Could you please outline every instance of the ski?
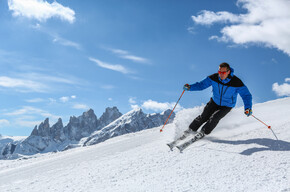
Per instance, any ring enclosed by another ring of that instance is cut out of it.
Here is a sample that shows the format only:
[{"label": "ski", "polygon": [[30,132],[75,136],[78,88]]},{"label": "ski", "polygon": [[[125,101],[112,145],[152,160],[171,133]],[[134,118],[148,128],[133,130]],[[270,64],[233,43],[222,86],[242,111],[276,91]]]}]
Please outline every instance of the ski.
[{"label": "ski", "polygon": [[202,132],[198,132],[198,133],[194,135],[194,137],[184,143],[177,146],[176,146],[179,150],[181,153],[182,153],[184,149],[185,149],[193,143],[197,141],[198,140],[202,139],[204,137],[204,133]]},{"label": "ski", "polygon": [[169,150],[173,151],[173,149],[177,144],[179,142],[185,139],[191,135],[195,134],[196,132],[193,131],[189,129],[185,131],[183,135],[179,138],[175,140],[170,143],[167,144],[167,146],[171,149]]}]

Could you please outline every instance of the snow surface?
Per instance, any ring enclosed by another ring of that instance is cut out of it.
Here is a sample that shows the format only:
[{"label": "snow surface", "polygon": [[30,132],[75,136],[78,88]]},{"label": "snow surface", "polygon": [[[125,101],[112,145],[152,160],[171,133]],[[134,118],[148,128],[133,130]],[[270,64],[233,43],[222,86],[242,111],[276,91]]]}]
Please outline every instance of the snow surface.
[{"label": "snow surface", "polygon": [[210,135],[190,146],[180,154],[178,150],[170,151],[166,144],[178,136],[201,111],[202,107],[183,110],[177,113],[174,123],[167,125],[162,133],[159,132],[160,127],[120,136],[92,146],[73,149],[58,153],[41,154],[16,160],[0,160],[0,191],[5,192],[22,191],[20,192],[47,191],[87,192],[104,191],[160,192],[167,191],[179,192],[200,191],[233,191],[290,192],[290,97],[254,105],[253,110],[255,115],[270,125],[279,139],[278,142],[270,130],[252,117],[246,117],[243,113],[243,108],[237,108],[231,111],[229,115],[225,117]]}]

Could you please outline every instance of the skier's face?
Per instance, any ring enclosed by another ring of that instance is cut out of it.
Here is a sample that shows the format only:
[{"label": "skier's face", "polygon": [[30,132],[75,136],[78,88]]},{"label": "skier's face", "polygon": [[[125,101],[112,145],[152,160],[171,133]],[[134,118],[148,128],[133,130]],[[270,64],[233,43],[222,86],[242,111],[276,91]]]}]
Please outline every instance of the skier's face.
[{"label": "skier's face", "polygon": [[218,72],[219,76],[222,80],[226,79],[230,73],[230,69],[229,71],[226,67],[220,67]]}]

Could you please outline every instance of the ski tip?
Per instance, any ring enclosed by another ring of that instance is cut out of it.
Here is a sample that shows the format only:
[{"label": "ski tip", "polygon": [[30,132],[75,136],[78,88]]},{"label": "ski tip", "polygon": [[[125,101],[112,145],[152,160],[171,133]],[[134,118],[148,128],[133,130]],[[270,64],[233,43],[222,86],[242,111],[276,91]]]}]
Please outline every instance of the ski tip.
[{"label": "ski tip", "polygon": [[160,132],[163,132],[162,128],[161,130],[160,128]]},{"label": "ski tip", "polygon": [[178,146],[175,147],[179,150],[180,153],[183,153],[183,150]]},{"label": "ski tip", "polygon": [[173,151],[173,147],[169,144],[165,144],[171,149],[169,150]]}]

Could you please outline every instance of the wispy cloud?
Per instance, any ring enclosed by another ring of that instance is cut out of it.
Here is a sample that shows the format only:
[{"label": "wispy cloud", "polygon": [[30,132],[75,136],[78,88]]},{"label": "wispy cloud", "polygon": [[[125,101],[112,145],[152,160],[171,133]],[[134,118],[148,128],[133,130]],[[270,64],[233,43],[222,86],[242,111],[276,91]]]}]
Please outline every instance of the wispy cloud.
[{"label": "wispy cloud", "polygon": [[65,103],[71,100],[72,99],[76,99],[76,96],[74,95],[70,96],[71,97],[67,96],[64,96],[58,99],[63,103]]},{"label": "wispy cloud", "polygon": [[69,101],[69,97],[62,97],[58,99],[60,100],[60,101],[64,103],[68,102]]},{"label": "wispy cloud", "polygon": [[55,34],[53,41],[54,43],[58,43],[64,46],[76,48],[75,49],[81,50],[81,48],[82,48],[80,44],[77,43],[63,38],[59,36],[56,36]]},{"label": "wispy cloud", "polygon": [[10,112],[3,113],[3,115],[8,116],[10,120],[10,125],[24,127],[32,127],[39,124],[45,118],[49,118],[53,121],[56,122],[59,117],[59,116],[54,115],[47,111],[42,109],[30,106],[24,106],[20,108]]},{"label": "wispy cloud", "polygon": [[4,114],[4,115],[9,116],[28,115],[35,114],[36,114],[40,115],[44,117],[52,117],[53,115],[46,111],[41,109],[29,106],[25,106],[20,109],[15,110],[11,112],[5,113]]},{"label": "wispy cloud", "polygon": [[108,48],[106,49],[110,51],[119,57],[125,59],[130,60],[134,62],[139,63],[149,64],[150,62],[149,60],[143,57],[137,56],[132,54],[128,51],[120,49],[116,49]]},{"label": "wispy cloud", "polygon": [[213,36],[209,39],[217,39],[218,41],[229,42],[233,42],[236,44],[261,43],[268,47],[274,47],[284,52],[290,56],[290,28],[287,26],[290,26],[290,0],[238,0],[237,5],[248,11],[243,14],[234,14],[226,11],[214,12],[205,10],[196,16],[192,16],[193,21],[197,24],[206,25],[211,25],[215,23],[223,23],[227,25],[221,31],[222,35],[221,37]]},{"label": "wispy cloud", "polygon": [[44,0],[8,0],[8,4],[9,10],[13,11],[13,16],[17,17],[21,16],[24,17],[31,19],[35,19],[41,22],[43,22],[50,18],[55,17],[59,18],[62,20],[67,21],[72,24],[75,20],[75,12],[71,8],[67,7],[64,6],[55,1],[51,3],[48,2]]},{"label": "wispy cloud", "polygon": [[44,27],[38,23],[34,25],[31,25],[30,27],[51,37],[53,43],[59,44],[63,46],[70,47],[74,48],[78,50],[82,50],[82,46],[78,43],[67,39],[63,37],[59,34],[55,32],[48,28]]},{"label": "wispy cloud", "polygon": [[128,101],[132,109],[135,109],[140,108],[138,104],[137,106],[137,102],[136,99],[138,98],[134,97],[130,97]]},{"label": "wispy cloud", "polygon": [[13,91],[22,92],[41,92],[39,93],[50,92],[56,89],[56,86],[60,86],[61,84],[65,85],[75,85],[80,83],[80,81],[78,81],[72,77],[65,77],[65,75],[61,75],[63,77],[46,75],[42,73],[18,73],[11,76],[0,76],[0,87],[9,88],[15,90]]},{"label": "wispy cloud", "polygon": [[129,99],[129,103],[132,104],[136,104],[137,102],[136,101],[136,97],[130,97]]},{"label": "wispy cloud", "polygon": [[286,78],[285,81],[286,82],[280,85],[277,82],[272,85],[272,89],[276,94],[278,96],[290,96],[290,78]]},{"label": "wispy cloud", "polygon": [[90,107],[84,104],[74,104],[72,108],[77,109],[86,110],[90,108]]},{"label": "wispy cloud", "polygon": [[90,57],[89,60],[94,62],[100,67],[111,70],[123,73],[124,74],[128,74],[133,73],[133,72],[123,66],[118,64],[114,64],[106,63],[97,59]]},{"label": "wispy cloud", "polygon": [[8,120],[4,119],[0,119],[0,127],[2,127],[10,125],[10,122]]},{"label": "wispy cloud", "polygon": [[26,100],[26,102],[31,103],[38,103],[46,101],[45,100],[41,98],[32,98],[34,99],[30,99]]},{"label": "wispy cloud", "polygon": [[0,86],[2,87],[9,88],[13,88],[17,91],[24,92],[45,92],[48,88],[49,87],[44,84],[36,81],[26,79],[14,78],[9,77],[5,76],[0,76]]}]

